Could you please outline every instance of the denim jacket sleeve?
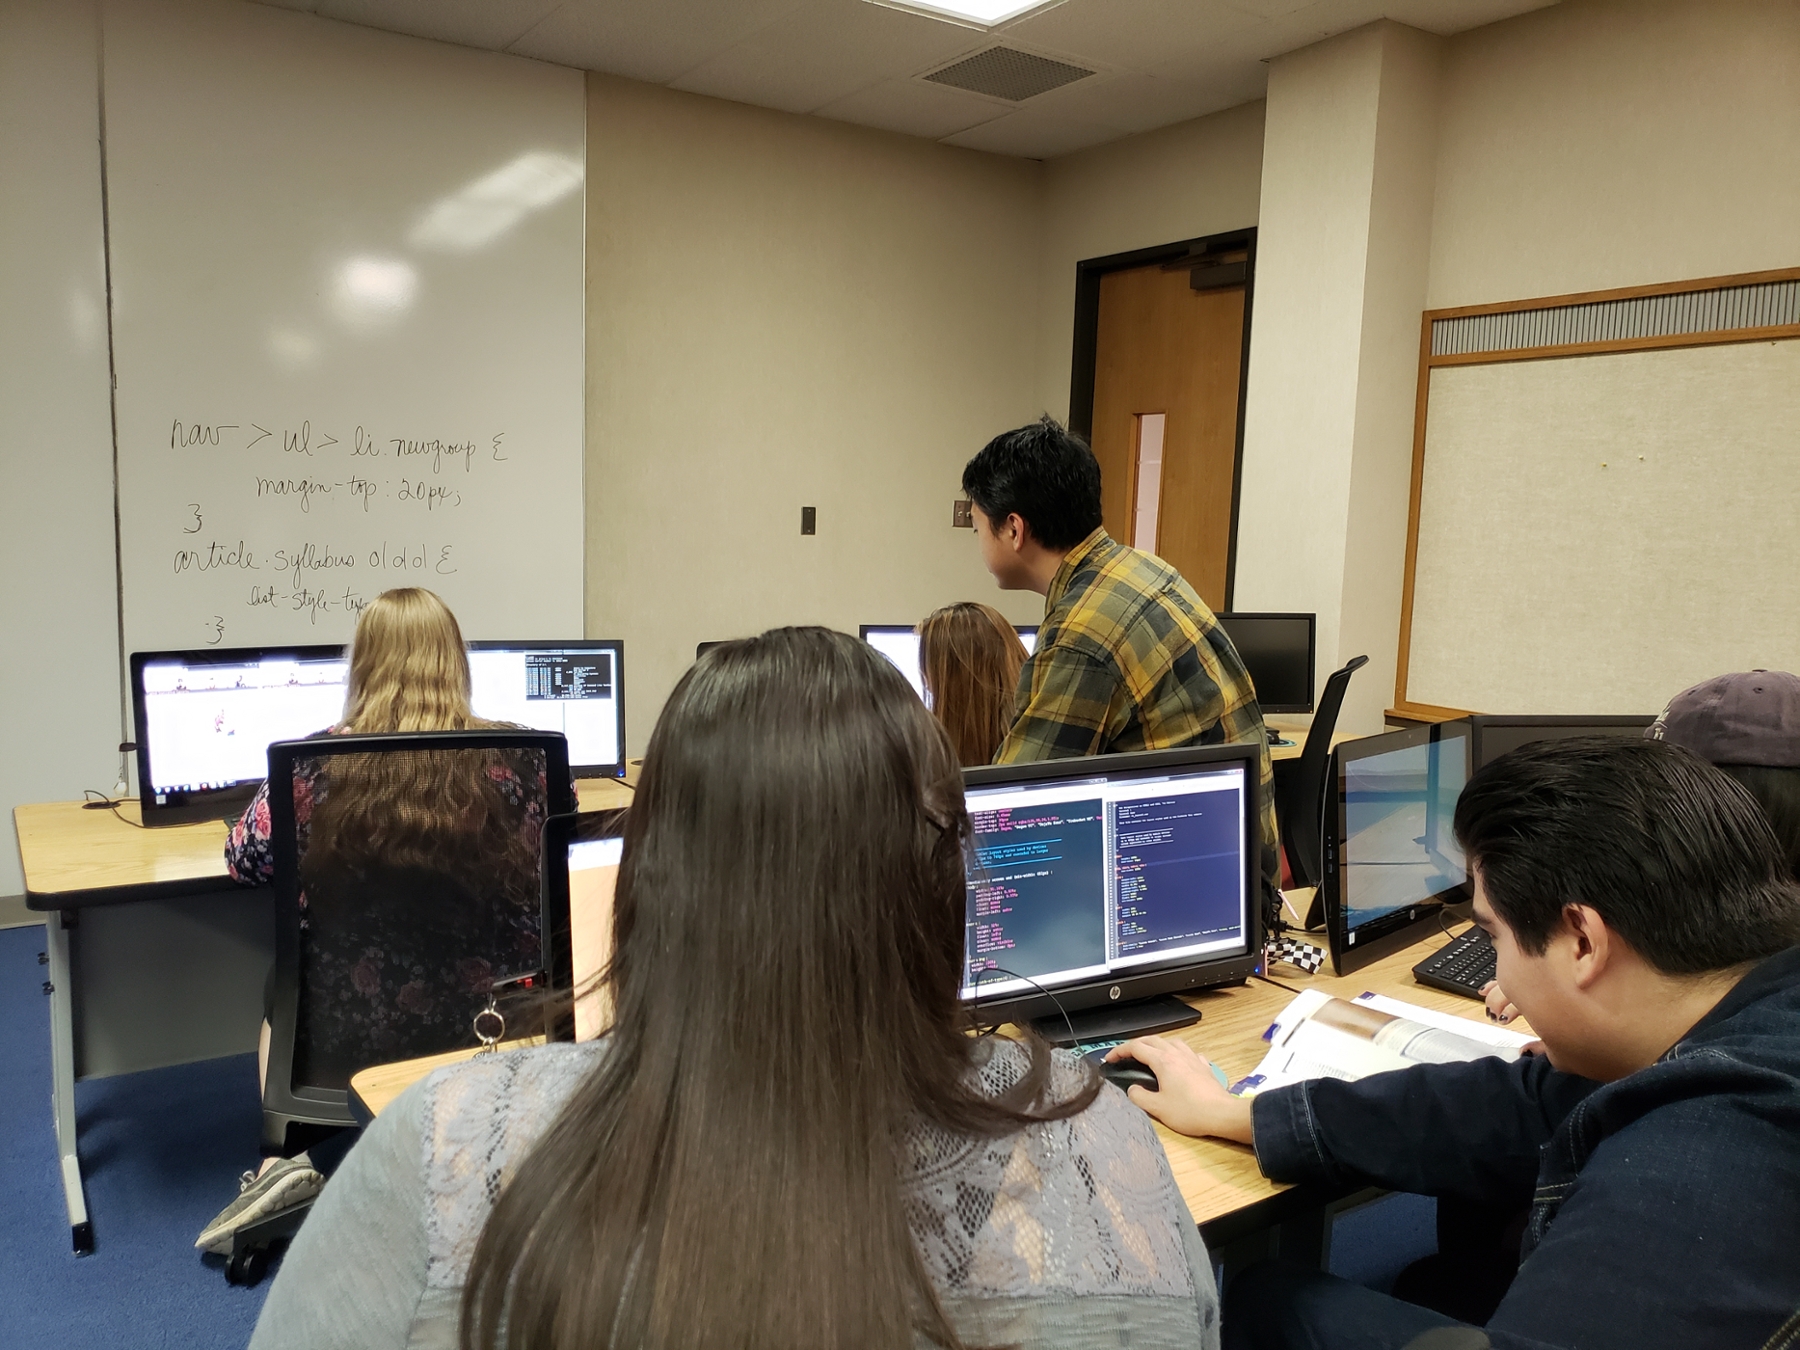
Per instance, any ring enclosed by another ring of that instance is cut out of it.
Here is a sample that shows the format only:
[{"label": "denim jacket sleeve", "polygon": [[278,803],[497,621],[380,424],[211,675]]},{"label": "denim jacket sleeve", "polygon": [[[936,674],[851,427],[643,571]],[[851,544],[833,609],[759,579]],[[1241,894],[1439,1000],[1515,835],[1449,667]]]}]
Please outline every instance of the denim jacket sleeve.
[{"label": "denim jacket sleeve", "polygon": [[1491,1058],[1465,1063],[1423,1066],[1371,1076],[1354,1083],[1322,1079],[1264,1092],[1253,1100],[1254,1147],[1263,1172],[1274,1180],[1326,1184],[1367,1184],[1432,1196],[1449,1196],[1481,1203],[1528,1202],[1539,1172],[1539,1150],[1575,1106],[1600,1085],[1556,1070],[1543,1057],[1526,1057],[1512,1064]]}]

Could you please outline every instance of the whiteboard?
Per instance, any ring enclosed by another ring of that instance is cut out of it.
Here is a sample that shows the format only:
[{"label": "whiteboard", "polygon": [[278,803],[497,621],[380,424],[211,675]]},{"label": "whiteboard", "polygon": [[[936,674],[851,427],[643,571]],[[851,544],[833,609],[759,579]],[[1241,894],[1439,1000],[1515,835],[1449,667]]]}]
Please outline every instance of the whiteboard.
[{"label": "whiteboard", "polygon": [[584,87],[578,71],[397,36],[234,0],[105,0],[104,136],[114,331],[123,617],[127,650],[347,641],[360,606],[387,587],[422,584],[445,596],[469,637],[565,638],[582,634],[583,437]]},{"label": "whiteboard", "polygon": [[1407,699],[1496,714],[1655,713],[1674,693],[1719,673],[1753,668],[1800,669],[1800,341],[1786,340],[1435,368],[1430,373]]}]

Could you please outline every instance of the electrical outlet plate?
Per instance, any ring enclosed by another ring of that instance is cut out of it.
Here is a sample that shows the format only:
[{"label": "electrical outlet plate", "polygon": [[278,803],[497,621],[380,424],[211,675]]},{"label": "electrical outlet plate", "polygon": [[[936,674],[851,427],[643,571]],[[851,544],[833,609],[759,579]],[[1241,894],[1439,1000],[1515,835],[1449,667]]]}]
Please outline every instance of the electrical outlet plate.
[{"label": "electrical outlet plate", "polygon": [[953,503],[953,528],[974,529],[972,514],[972,502],[967,499],[955,499]]},{"label": "electrical outlet plate", "polygon": [[816,507],[806,506],[802,508],[801,523],[801,535],[816,535]]}]

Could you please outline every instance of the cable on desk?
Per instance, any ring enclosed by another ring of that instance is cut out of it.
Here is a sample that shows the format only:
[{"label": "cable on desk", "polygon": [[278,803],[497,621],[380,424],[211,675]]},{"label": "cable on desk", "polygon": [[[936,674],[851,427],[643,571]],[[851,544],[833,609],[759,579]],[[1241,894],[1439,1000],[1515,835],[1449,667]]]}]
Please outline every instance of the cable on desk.
[{"label": "cable on desk", "polygon": [[103,792],[92,789],[84,789],[84,808],[108,809],[115,819],[135,828],[148,828],[139,821],[133,821],[123,816],[120,810],[121,804],[130,798],[110,798]]},{"label": "cable on desk", "polygon": [[[989,973],[997,974],[1024,981],[1051,1000],[1063,1018],[1074,1048],[1079,1052],[1083,1043],[1073,1030],[1072,1021],[1057,997],[1035,980],[995,966],[986,966],[975,976],[975,995],[971,1008],[971,1017],[979,1012],[979,991],[982,978]],[[982,1037],[993,1035],[999,1029],[997,1024],[979,1032]]]},{"label": "cable on desk", "polygon": [[1299,995],[1302,991],[1294,987],[1260,973],[1253,972],[1252,977],[1294,994]]}]

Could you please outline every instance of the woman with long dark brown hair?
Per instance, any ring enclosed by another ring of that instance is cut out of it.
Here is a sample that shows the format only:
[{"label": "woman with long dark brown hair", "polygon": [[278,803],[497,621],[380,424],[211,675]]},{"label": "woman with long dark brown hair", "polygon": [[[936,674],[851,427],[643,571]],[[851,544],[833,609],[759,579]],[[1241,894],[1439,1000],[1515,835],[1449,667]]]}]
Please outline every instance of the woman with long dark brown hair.
[{"label": "woman with long dark brown hair", "polygon": [[381,1114],[332,1180],[285,1260],[251,1343],[254,1350],[328,1346],[618,1350],[912,1350],[919,1338],[940,1345],[1131,1343],[1135,1347],[1216,1347],[1217,1313],[1210,1265],[1147,1120],[1068,1052],[972,1036],[956,996],[963,949],[967,823],[958,768],[945,734],[886,660],[863,642],[821,629],[788,629],[721,646],[689,669],[657,722],[628,824],[615,902],[611,1032],[595,1042],[502,1053],[426,1077]]},{"label": "woman with long dark brown hair", "polygon": [[1013,722],[1020,671],[1027,655],[1016,629],[993,607],[975,602],[959,602],[936,610],[919,625],[921,671],[930,706],[944,727],[962,765],[989,764]]}]

